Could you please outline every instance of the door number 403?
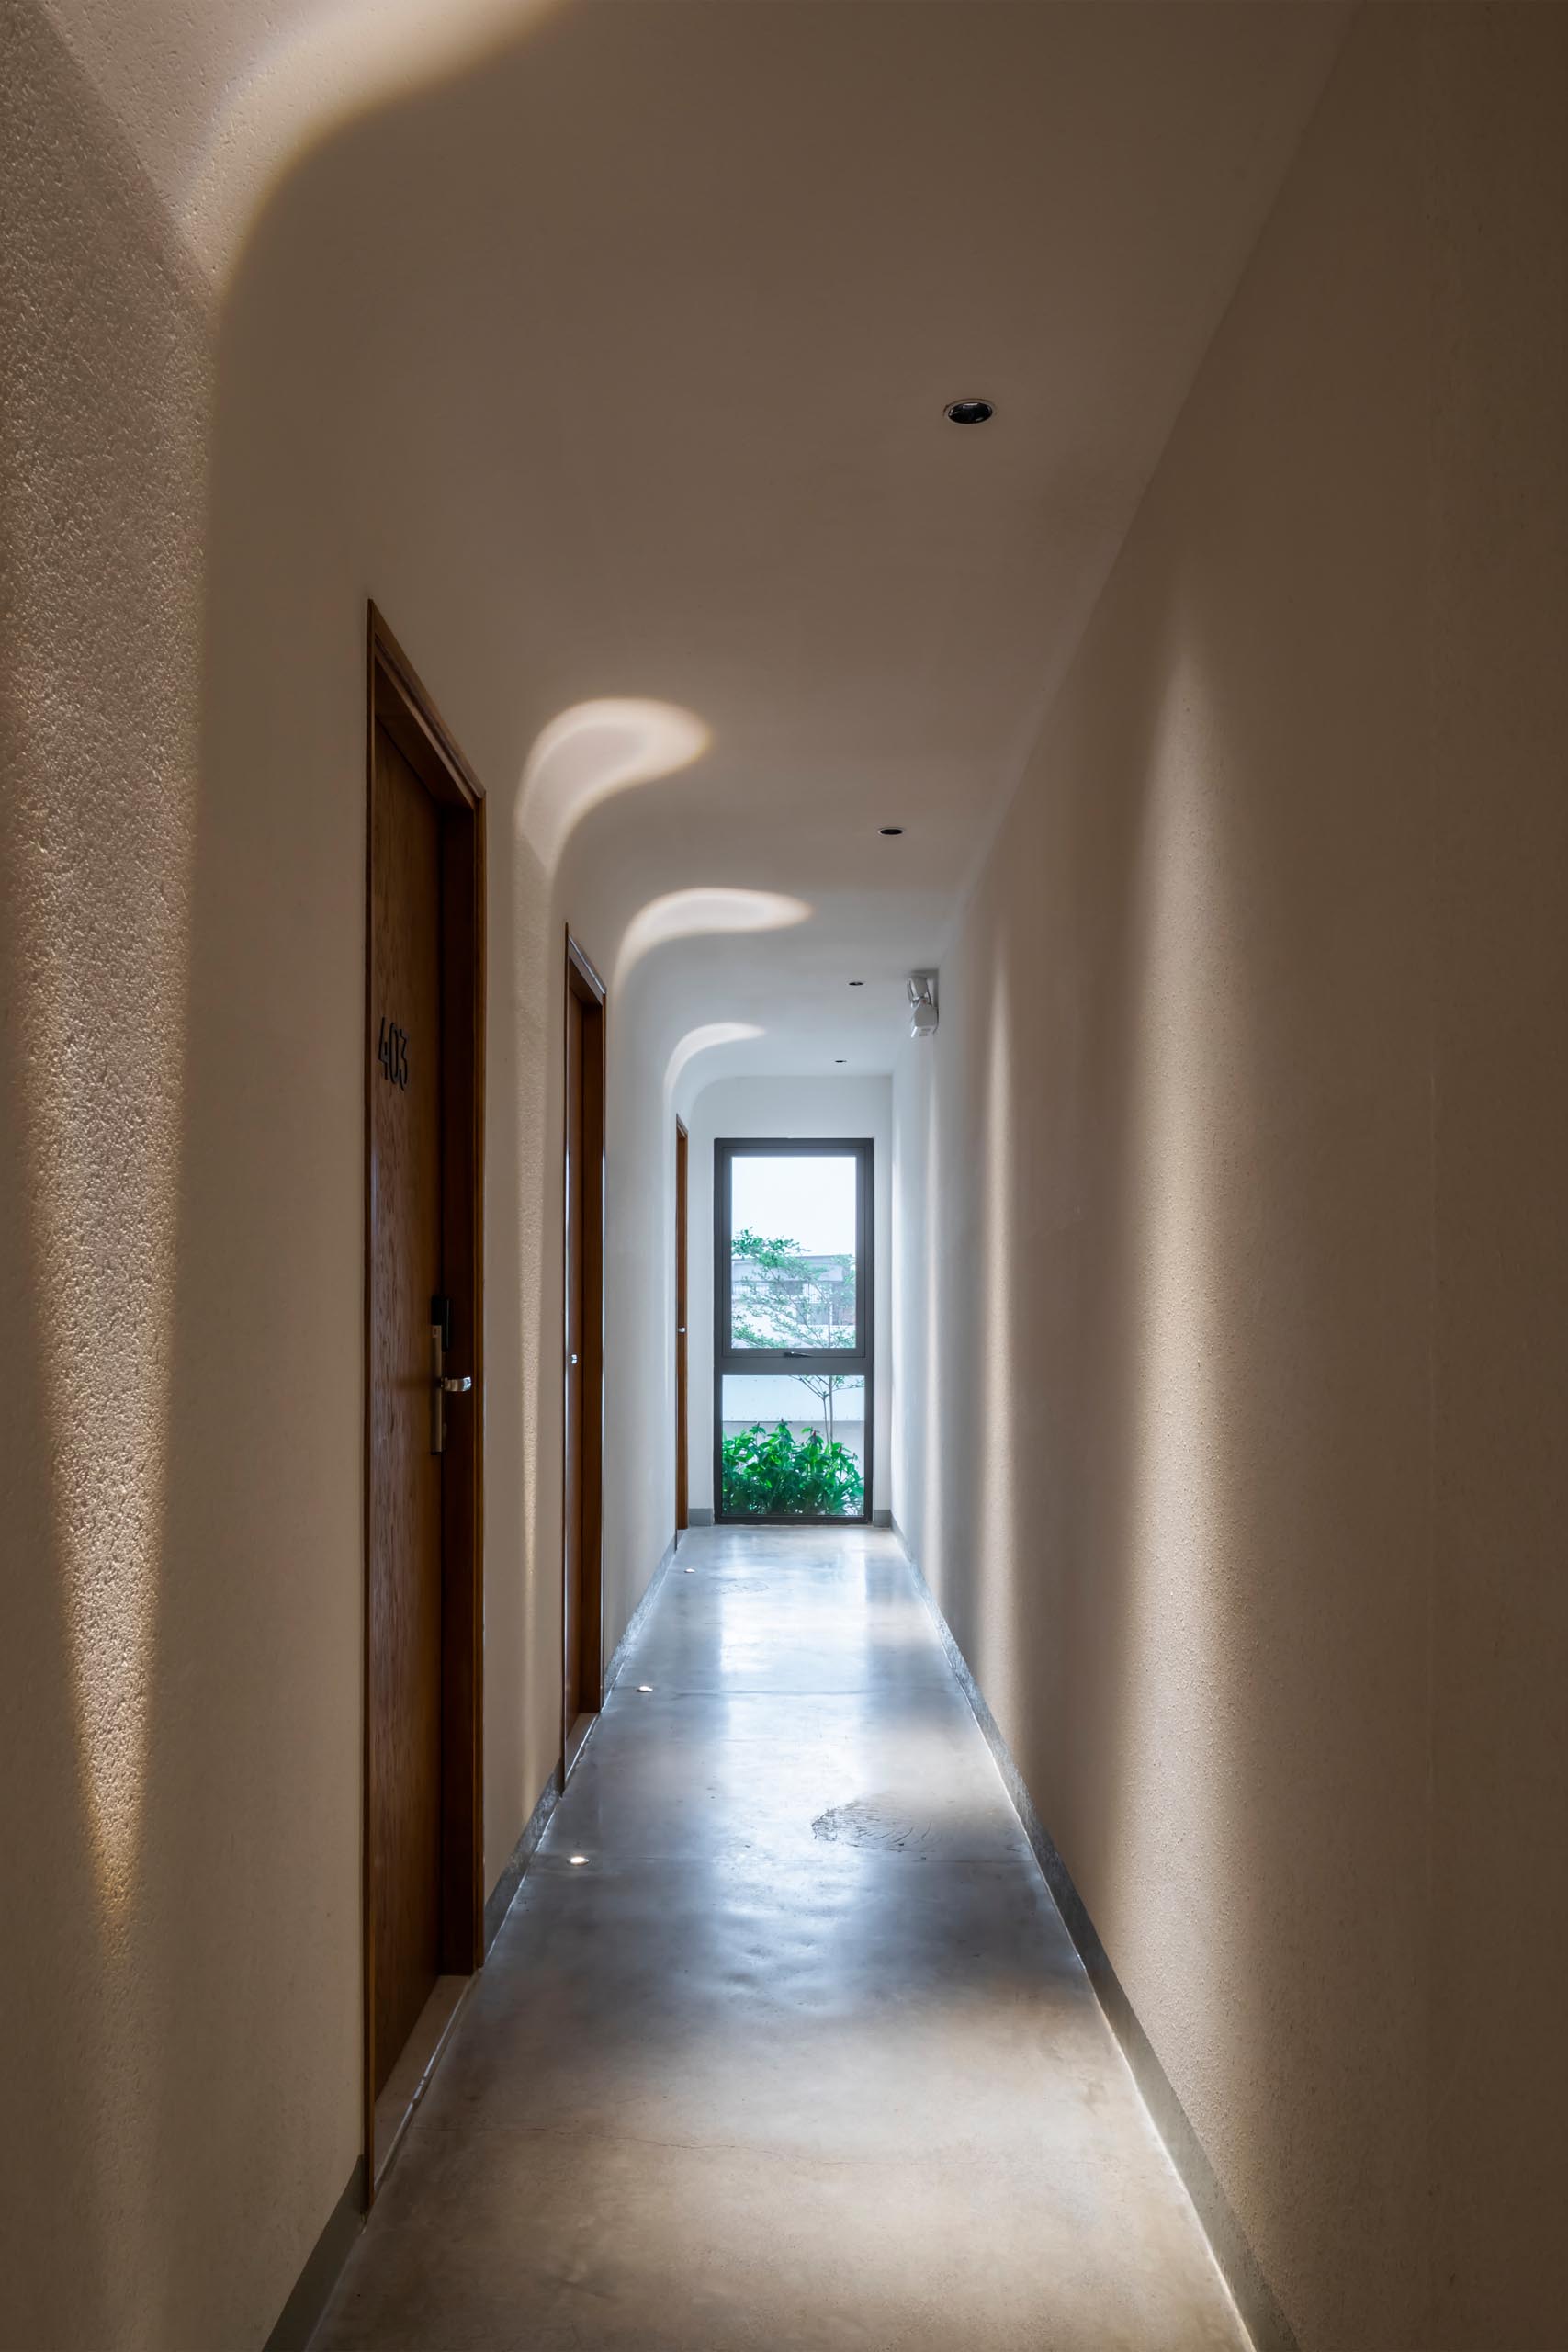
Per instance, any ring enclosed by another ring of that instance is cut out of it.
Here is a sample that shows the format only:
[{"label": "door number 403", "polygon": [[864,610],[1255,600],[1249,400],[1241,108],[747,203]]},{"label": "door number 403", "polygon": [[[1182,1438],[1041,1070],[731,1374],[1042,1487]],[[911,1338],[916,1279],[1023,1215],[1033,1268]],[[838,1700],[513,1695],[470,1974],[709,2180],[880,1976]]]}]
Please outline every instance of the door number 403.
[{"label": "door number 403", "polygon": [[381,1019],[377,1057],[387,1080],[405,1090],[409,1084],[408,1034],[401,1027],[389,1022],[384,1015]]}]

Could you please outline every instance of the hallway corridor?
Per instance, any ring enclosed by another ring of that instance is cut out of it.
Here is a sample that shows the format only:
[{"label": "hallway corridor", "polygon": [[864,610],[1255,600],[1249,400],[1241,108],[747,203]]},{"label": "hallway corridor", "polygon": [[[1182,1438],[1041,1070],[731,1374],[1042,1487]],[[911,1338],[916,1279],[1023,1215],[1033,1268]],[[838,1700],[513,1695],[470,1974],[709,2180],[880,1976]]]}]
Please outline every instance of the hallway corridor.
[{"label": "hallway corridor", "polygon": [[525,2352],[615,2345],[683,2352],[853,2346],[992,2352],[1203,2352],[1245,2342],[1185,2197],[1145,2118],[895,1538],[850,1527],[699,1531],[682,1540],[315,2340],[314,2352]]}]

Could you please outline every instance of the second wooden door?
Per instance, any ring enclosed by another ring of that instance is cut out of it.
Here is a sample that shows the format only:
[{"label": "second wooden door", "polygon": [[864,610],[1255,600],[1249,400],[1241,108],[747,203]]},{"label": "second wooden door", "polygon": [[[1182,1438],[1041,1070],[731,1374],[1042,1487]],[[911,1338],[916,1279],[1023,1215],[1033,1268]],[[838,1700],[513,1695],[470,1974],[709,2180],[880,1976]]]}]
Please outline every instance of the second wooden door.
[{"label": "second wooden door", "polygon": [[603,987],[588,960],[569,938],[566,1000],[564,1403],[563,1496],[563,1746],[569,1765],[585,1717],[598,1712],[602,1699],[601,1636],[604,1154],[604,1020]]}]

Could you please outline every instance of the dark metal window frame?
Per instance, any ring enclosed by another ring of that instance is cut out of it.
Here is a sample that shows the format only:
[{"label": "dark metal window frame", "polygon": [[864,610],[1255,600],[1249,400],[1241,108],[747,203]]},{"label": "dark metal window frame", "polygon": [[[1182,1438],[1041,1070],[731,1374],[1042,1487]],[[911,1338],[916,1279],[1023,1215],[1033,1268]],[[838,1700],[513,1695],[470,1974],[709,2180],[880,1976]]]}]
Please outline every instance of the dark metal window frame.
[{"label": "dark metal window frame", "polygon": [[[718,1138],[714,1145],[714,1506],[716,1521],[739,1525],[851,1525],[873,1521],[874,1296],[874,1145],[871,1139],[830,1136],[815,1138]],[[746,1157],[854,1158],[856,1161],[856,1222],[855,1348],[810,1351],[738,1349],[731,1347],[731,1254],[734,1159]],[[723,1505],[723,1382],[726,1375],[795,1375],[825,1373],[863,1378],[865,1406],[863,1510],[856,1515],[726,1513]]]}]

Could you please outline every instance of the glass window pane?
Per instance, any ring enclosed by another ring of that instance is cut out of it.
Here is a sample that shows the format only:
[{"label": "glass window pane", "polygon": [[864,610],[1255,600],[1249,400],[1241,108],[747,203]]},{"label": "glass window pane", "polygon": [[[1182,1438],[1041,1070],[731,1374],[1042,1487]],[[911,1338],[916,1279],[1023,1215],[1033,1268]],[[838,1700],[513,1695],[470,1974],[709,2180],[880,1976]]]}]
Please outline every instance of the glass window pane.
[{"label": "glass window pane", "polygon": [[736,1155],[731,1164],[730,1346],[733,1350],[773,1349],[804,1350],[856,1349],[857,1159],[852,1155]]},{"label": "glass window pane", "polygon": [[827,1518],[864,1516],[865,1384],[863,1375],[725,1375],[721,1382],[722,1515],[726,1518]]}]

